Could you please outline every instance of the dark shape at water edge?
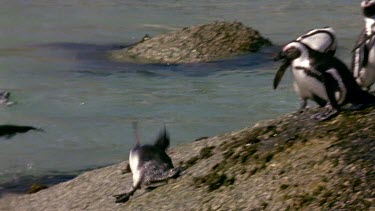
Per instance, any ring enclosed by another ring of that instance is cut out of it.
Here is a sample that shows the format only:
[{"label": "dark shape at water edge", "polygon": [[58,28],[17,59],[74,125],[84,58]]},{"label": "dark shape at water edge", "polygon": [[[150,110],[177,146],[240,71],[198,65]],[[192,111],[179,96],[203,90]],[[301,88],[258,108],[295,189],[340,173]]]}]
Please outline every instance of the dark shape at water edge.
[{"label": "dark shape at water edge", "polygon": [[39,131],[43,131],[42,129],[33,127],[34,126],[27,126],[9,125],[0,125],[0,137],[10,138],[19,133],[25,133],[31,130]]},{"label": "dark shape at water edge", "polygon": [[73,174],[47,175],[38,177],[29,175],[27,176],[23,176],[12,181],[1,184],[0,185],[0,197],[7,193],[17,193],[22,194],[29,193],[31,189],[34,184],[39,184],[48,187],[55,185],[62,182],[65,182],[72,179],[76,177],[78,173],[77,174]]},{"label": "dark shape at water edge", "polygon": [[[23,194],[27,194],[25,193],[31,194],[37,192],[42,189],[39,188],[45,189],[58,184],[71,180],[75,178],[79,175],[85,172],[90,171],[97,169],[106,167],[114,163],[109,163],[104,165],[96,165],[86,168],[73,171],[66,172],[54,171],[47,173],[44,175],[34,176],[36,175],[28,175],[16,176],[11,180],[6,182],[0,183],[0,198],[6,194],[10,193]],[[36,188],[40,190],[35,191],[34,185],[40,186]]]}]

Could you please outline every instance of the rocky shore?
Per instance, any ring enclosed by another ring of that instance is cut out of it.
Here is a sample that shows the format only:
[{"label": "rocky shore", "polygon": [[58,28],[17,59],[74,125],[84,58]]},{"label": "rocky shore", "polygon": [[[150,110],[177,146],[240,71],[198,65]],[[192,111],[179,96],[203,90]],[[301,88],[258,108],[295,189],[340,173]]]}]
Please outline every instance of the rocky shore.
[{"label": "rocky shore", "polygon": [[177,146],[168,151],[176,166],[181,165],[186,168],[181,177],[170,181],[165,185],[148,192],[139,190],[126,204],[116,204],[112,196],[130,188],[131,182],[131,173],[127,171],[127,161],[119,164],[86,172],[71,180],[40,191],[34,194],[8,195],[0,198],[0,210],[169,210],[345,210],[370,210],[375,208],[375,123],[375,108],[352,112],[344,112],[335,118],[325,122],[318,122],[311,119],[310,115],[320,109],[315,108],[301,114],[293,113],[282,116],[273,120],[263,121],[253,126],[237,131]]},{"label": "rocky shore", "polygon": [[214,22],[212,23],[189,27],[156,36],[151,38],[146,36],[139,42],[128,48],[114,51],[109,54],[109,58],[115,61],[122,62],[167,63],[172,64],[185,63],[209,62],[214,60],[223,59],[251,52],[256,52],[262,47],[272,45],[268,39],[262,37],[259,32],[238,22],[228,23],[230,22]]}]

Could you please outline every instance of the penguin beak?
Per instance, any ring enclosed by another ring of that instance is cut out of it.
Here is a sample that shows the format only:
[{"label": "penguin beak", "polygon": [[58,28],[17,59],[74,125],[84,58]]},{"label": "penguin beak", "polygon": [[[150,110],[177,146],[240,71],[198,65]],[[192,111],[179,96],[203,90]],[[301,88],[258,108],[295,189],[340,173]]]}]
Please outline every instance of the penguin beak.
[{"label": "penguin beak", "polygon": [[291,61],[287,59],[284,59],[283,63],[282,63],[277,72],[274,79],[273,83],[273,87],[275,90],[278,86],[285,72],[290,65],[291,63]]}]

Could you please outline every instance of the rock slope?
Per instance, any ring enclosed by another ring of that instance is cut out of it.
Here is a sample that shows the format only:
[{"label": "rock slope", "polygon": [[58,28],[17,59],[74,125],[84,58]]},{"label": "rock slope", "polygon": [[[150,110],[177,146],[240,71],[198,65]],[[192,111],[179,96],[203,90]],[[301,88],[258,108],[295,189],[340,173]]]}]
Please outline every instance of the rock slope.
[{"label": "rock slope", "polygon": [[252,127],[174,147],[169,153],[176,165],[183,165],[186,169],[182,176],[165,185],[148,192],[140,191],[125,204],[115,204],[113,196],[131,187],[131,172],[124,173],[127,162],[87,172],[70,181],[59,184],[34,194],[24,195],[10,195],[0,199],[0,210],[169,210],[338,210],[373,210],[375,193],[375,107],[354,112],[344,112],[330,121],[318,122],[310,119],[310,115],[320,109],[311,109],[303,114],[291,113],[275,119],[261,122]]}]

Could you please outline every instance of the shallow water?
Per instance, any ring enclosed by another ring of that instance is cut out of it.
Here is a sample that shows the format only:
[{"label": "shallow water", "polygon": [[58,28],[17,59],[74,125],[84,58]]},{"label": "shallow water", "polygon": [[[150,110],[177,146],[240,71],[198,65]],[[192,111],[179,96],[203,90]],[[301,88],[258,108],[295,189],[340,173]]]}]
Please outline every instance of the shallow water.
[{"label": "shallow water", "polygon": [[135,120],[139,122],[143,143],[151,142],[165,123],[171,134],[172,145],[188,142],[203,136],[210,136],[249,126],[260,120],[271,118],[296,110],[299,101],[292,90],[290,76],[285,77],[277,91],[272,90],[272,80],[278,64],[271,62],[275,49],[265,49],[260,53],[207,64],[173,65],[151,65],[123,64],[108,62],[101,56],[106,50],[136,42],[146,34],[154,35],[181,27],[210,22],[216,20],[239,21],[258,30],[277,45],[282,45],[312,28],[330,26],[335,28],[339,42],[338,55],[348,63],[350,58],[350,51],[363,24],[359,8],[359,1],[339,0],[329,3],[320,0],[312,1],[291,0],[285,1],[268,0],[256,1],[203,0],[199,1],[98,1],[50,1],[42,0],[26,1],[16,0],[3,2],[0,13],[0,89],[10,91],[15,105],[0,108],[1,123],[32,125],[43,128],[45,132],[32,132],[0,140],[0,182],[14,181],[25,175],[37,176],[51,174],[66,174],[83,169],[110,164],[127,159],[128,153],[134,142],[130,123]]}]

